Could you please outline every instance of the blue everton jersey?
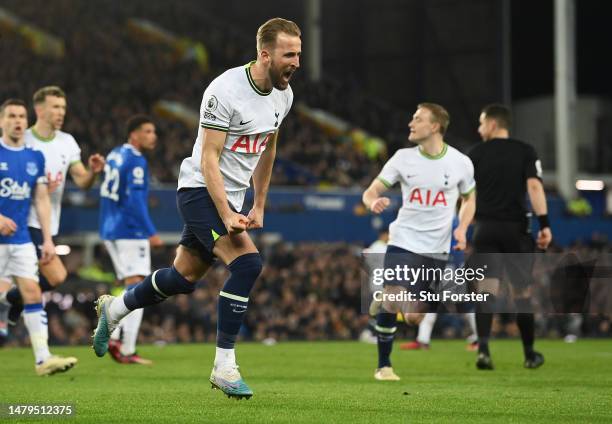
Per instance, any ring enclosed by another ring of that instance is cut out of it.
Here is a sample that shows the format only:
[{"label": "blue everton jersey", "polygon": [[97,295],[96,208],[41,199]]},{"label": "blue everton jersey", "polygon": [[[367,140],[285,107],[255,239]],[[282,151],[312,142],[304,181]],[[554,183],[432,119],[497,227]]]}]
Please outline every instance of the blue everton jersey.
[{"label": "blue everton jersey", "polygon": [[27,224],[28,216],[33,197],[38,183],[46,183],[45,168],[45,162],[43,154],[28,147],[16,147],[8,146],[0,137],[0,214],[13,220],[17,226],[17,231],[11,236],[0,236],[0,244],[23,244],[31,242]]},{"label": "blue everton jersey", "polygon": [[106,159],[103,182],[100,188],[100,237],[104,240],[131,239],[145,239],[155,234],[156,230],[150,218],[148,210],[148,170],[147,161],[138,150],[129,144],[125,144],[112,150]]}]

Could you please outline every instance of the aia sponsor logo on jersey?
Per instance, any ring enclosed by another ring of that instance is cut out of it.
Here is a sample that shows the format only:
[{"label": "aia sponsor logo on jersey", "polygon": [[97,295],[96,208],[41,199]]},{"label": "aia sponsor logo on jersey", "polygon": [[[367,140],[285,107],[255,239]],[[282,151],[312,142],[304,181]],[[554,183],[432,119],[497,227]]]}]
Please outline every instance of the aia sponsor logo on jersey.
[{"label": "aia sponsor logo on jersey", "polygon": [[255,136],[249,135],[243,135],[236,139],[232,145],[231,150],[235,152],[244,153],[254,154],[262,152],[267,144],[274,132],[266,134],[262,133]]},{"label": "aia sponsor logo on jersey", "polygon": [[427,189],[414,188],[410,194],[409,203],[414,204],[418,204],[424,206],[448,206],[445,196],[444,191],[439,191],[435,192],[431,190]]},{"label": "aia sponsor logo on jersey", "polygon": [[59,170],[56,174],[55,179],[53,176],[51,172],[47,172],[47,179],[49,183],[50,184],[54,183],[59,185],[60,184],[63,182],[64,178],[63,173],[60,171]]}]

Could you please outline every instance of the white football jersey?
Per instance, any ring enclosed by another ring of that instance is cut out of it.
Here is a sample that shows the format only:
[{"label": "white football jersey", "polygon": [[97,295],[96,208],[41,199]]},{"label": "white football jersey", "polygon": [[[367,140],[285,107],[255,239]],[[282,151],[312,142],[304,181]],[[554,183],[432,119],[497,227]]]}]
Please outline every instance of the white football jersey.
[{"label": "white football jersey", "polygon": [[393,245],[418,254],[437,254],[449,252],[452,224],[459,195],[467,195],[475,188],[474,173],[472,162],[468,157],[452,147],[445,144],[443,150],[439,155],[432,157],[422,152],[419,147],[399,149],[386,164],[377,178],[389,188],[397,182],[401,183],[402,197],[402,204],[396,220],[389,226],[390,234],[389,245]]},{"label": "white football jersey", "polygon": [[[64,191],[66,179],[69,167],[73,164],[81,161],[81,151],[73,136],[65,132],[59,130],[55,132],[55,136],[51,139],[43,139],[34,132],[30,127],[25,133],[25,139],[26,145],[30,146],[34,149],[42,152],[45,159],[45,170],[49,183],[56,180],[61,182],[54,192],[50,193],[51,207],[51,233],[53,237],[58,234],[60,220],[62,195]],[[28,226],[40,228],[40,224],[34,207],[31,207],[28,221]]]},{"label": "white football jersey", "polygon": [[200,109],[200,126],[191,156],[183,160],[180,170],[178,188],[193,187],[207,187],[200,167],[203,132],[205,128],[227,132],[224,148],[219,159],[219,164],[228,200],[237,211],[241,211],[246,191],[250,186],[250,179],[267,144],[277,131],[292,105],[293,95],[291,88],[281,91],[274,88],[269,92],[263,92],[255,85],[250,72],[252,62],[244,66],[229,69],[211,82],[204,93]]}]

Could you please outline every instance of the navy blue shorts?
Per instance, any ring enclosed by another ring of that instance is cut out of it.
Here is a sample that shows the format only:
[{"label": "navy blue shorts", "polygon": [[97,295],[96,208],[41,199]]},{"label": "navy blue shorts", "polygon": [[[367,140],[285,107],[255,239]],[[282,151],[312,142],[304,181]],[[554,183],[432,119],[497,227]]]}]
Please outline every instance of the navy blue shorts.
[{"label": "navy blue shorts", "polygon": [[[38,228],[32,227],[28,227],[29,233],[33,244],[34,244],[36,251],[37,256],[40,261],[42,254],[41,246],[42,248],[43,240],[42,231]],[[55,240],[52,241],[55,243]]]},{"label": "navy blue shorts", "polygon": [[184,226],[181,238],[179,244],[197,251],[204,262],[209,263],[214,262],[215,258],[213,251],[215,241],[220,237],[227,234],[227,230],[219,214],[213,201],[206,188],[202,187],[196,188],[186,188],[180,189],[177,193],[177,205],[179,213],[184,222]]},{"label": "navy blue shorts", "polygon": [[[414,279],[413,274],[408,271],[409,280],[404,279],[404,274],[402,271],[402,278],[396,281],[385,281],[385,285],[396,285],[404,287],[413,293],[419,294],[424,291],[434,292],[439,282],[437,273],[432,271],[439,269],[444,270],[447,262],[443,260],[436,259],[426,256],[420,255],[390,244],[387,248],[384,260],[384,269],[394,269],[398,266],[403,270],[407,268],[417,271],[421,270],[418,274],[418,278]],[[424,270],[431,270],[429,273]]]}]

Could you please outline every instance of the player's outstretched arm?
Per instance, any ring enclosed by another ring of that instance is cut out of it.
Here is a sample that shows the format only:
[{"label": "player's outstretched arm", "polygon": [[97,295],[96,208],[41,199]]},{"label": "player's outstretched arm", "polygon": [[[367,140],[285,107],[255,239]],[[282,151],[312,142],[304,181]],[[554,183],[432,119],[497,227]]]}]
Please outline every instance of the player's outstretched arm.
[{"label": "player's outstretched arm", "polygon": [[88,168],[85,168],[82,162],[76,162],[70,166],[69,171],[71,176],[78,187],[82,189],[89,189],[94,183],[97,175],[103,171],[105,163],[104,157],[99,154],[93,154],[88,159]]},{"label": "player's outstretched arm", "polygon": [[250,229],[262,228],[263,224],[264,210],[270,183],[273,165],[276,154],[276,146],[279,132],[278,134],[278,130],[267,144],[263,153],[253,174],[254,196],[254,205],[248,215],[249,222],[247,227]]},{"label": "player's outstretched arm", "polygon": [[244,215],[234,212],[229,206],[224,185],[224,181],[219,168],[219,162],[225,141],[226,133],[222,131],[208,129],[204,129],[203,134],[202,146],[201,169],[205,179],[208,191],[214,203],[218,213],[230,234],[234,234],[242,232],[247,229],[248,219]]},{"label": "player's outstretched arm", "polygon": [[387,197],[380,197],[387,189],[384,183],[378,179],[375,179],[364,193],[363,192],[362,200],[367,209],[376,214],[382,213],[390,204],[390,199]]},{"label": "player's outstretched arm", "polygon": [[48,263],[55,255],[55,247],[52,240],[50,228],[51,216],[51,205],[47,185],[46,183],[38,183],[36,187],[36,191],[34,200],[35,208],[40,224],[43,240],[41,261],[42,265]]},{"label": "player's outstretched arm", "polygon": [[533,210],[538,218],[540,225],[540,230],[536,242],[540,249],[546,249],[552,240],[552,234],[548,222],[546,197],[542,182],[539,178],[532,177],[527,179],[527,191]]},{"label": "player's outstretched arm", "polygon": [[468,228],[474,217],[476,209],[476,193],[473,189],[471,192],[465,195],[462,195],[461,206],[458,215],[459,223],[453,234],[457,242],[453,250],[465,250],[467,243],[466,233]]}]

